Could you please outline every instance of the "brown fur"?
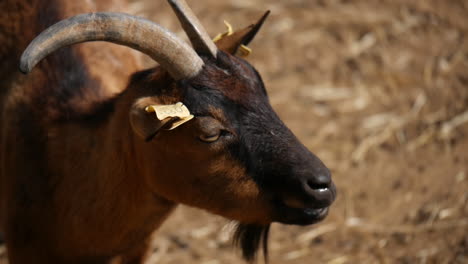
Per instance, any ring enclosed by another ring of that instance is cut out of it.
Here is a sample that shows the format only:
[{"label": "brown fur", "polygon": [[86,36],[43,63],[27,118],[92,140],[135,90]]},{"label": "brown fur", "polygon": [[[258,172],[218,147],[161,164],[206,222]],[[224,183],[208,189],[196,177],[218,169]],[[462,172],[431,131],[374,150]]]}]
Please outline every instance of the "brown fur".
[{"label": "brown fur", "polygon": [[[42,30],[61,19],[84,12],[103,11],[123,11],[125,6],[122,1],[23,1],[7,0],[0,3],[0,7],[7,16],[0,20],[0,38],[3,44],[0,50],[2,64],[0,89],[2,113],[0,127],[1,145],[0,182],[0,228],[6,232],[10,263],[61,263],[88,262],[87,256],[105,259],[143,244],[148,232],[154,230],[171,210],[174,205],[164,199],[147,209],[139,200],[144,199],[159,200],[148,193],[145,197],[133,197],[123,190],[137,193],[141,187],[119,175],[128,168],[117,168],[118,173],[109,172],[92,182],[85,178],[97,174],[91,169],[104,161],[103,156],[111,157],[117,153],[95,155],[89,152],[89,163],[79,157],[86,149],[91,150],[104,134],[98,133],[88,137],[79,136],[99,128],[80,124],[80,120],[63,125],[57,122],[94,113],[100,105],[125,89],[129,74],[135,71],[139,65],[134,50],[106,43],[92,43],[67,48],[60,54],[54,54],[39,65],[31,75],[22,77],[16,69],[21,51]],[[64,54],[72,54],[77,60],[72,62],[70,73],[78,69],[83,73],[80,87],[71,87],[80,92],[62,95],[59,82],[68,77],[61,69]],[[136,231],[127,227],[142,224],[121,216],[134,213],[136,217],[157,215],[158,221],[149,221]],[[128,205],[115,211],[111,204],[121,200]],[[116,181],[112,187],[107,180],[114,177]],[[82,256],[84,261],[76,261],[76,256]],[[101,214],[107,214],[107,218],[96,218]],[[117,246],[124,239],[130,241]],[[65,241],[75,241],[71,245]],[[139,203],[143,207],[134,207]],[[26,219],[35,219],[31,223]],[[67,180],[62,179],[66,174]],[[89,228],[89,232],[82,231]]]}]

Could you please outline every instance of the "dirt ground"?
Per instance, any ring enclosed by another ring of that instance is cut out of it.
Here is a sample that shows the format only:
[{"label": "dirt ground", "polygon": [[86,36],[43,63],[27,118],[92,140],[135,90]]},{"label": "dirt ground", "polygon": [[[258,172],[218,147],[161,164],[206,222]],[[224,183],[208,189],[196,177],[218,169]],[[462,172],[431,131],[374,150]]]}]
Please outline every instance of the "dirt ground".
[{"label": "dirt ground", "polygon": [[[263,29],[251,46],[253,52],[248,59],[262,74],[273,106],[285,122],[310,150],[316,153],[332,171],[338,190],[338,197],[328,218],[322,223],[307,228],[273,224],[270,242],[270,264],[324,263],[333,264],[358,263],[468,263],[468,0],[294,0],[284,1],[262,0],[192,0],[188,2],[213,36],[225,30],[223,19],[238,28],[253,22],[267,9],[273,11]],[[231,224],[226,220],[199,210],[181,206],[162,227],[154,241],[154,251],[148,263],[170,264],[191,263],[198,264],[245,263],[230,242]],[[184,36],[165,0],[133,0],[130,12],[147,17],[167,27],[179,35]]]}]

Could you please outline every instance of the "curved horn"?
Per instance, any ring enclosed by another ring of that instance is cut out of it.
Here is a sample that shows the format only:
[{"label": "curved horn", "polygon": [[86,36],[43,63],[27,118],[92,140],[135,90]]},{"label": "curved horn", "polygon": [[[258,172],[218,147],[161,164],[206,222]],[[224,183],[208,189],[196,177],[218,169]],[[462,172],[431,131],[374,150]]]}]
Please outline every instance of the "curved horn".
[{"label": "curved horn", "polygon": [[218,49],[200,22],[189,7],[184,0],[168,0],[168,1],[176,14],[183,28],[190,40],[194,48],[198,54],[205,54],[210,56],[215,59],[217,54]]},{"label": "curved horn", "polygon": [[193,77],[198,74],[204,64],[202,60],[191,47],[171,33],[157,24],[145,19],[125,14],[117,13],[91,13],[89,14],[84,14],[63,20],[53,25],[44,31],[32,41],[22,55],[20,62],[20,70],[24,73],[29,73],[37,63],[49,54],[62,47],[78,43],[90,41],[106,41],[130,47],[140,51],[157,61],[176,80]]}]

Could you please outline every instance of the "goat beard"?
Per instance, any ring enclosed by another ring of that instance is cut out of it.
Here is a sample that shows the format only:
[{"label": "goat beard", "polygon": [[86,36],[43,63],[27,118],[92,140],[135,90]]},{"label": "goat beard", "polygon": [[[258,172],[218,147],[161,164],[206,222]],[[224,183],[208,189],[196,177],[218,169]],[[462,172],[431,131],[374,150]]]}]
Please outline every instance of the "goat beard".
[{"label": "goat beard", "polygon": [[262,247],[265,263],[268,263],[268,240],[270,225],[264,225],[246,224],[238,223],[235,231],[233,237],[233,244],[241,249],[243,258],[250,263],[254,262],[258,254],[260,247]]}]

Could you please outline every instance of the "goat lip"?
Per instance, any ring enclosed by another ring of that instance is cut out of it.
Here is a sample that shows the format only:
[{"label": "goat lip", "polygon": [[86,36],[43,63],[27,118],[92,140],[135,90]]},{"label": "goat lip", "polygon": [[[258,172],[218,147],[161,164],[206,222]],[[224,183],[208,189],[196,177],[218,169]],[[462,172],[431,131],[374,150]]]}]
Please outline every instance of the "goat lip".
[{"label": "goat lip", "polygon": [[311,208],[307,208],[303,209],[304,214],[309,215],[312,217],[315,217],[316,219],[320,219],[320,220],[324,218],[328,213],[329,208],[327,207],[323,208],[315,209]]},{"label": "goat lip", "polygon": [[287,206],[283,204],[280,204],[278,210],[278,218],[277,222],[285,224],[298,225],[307,225],[314,224],[321,221],[328,215],[329,207],[315,208],[296,208]]}]

